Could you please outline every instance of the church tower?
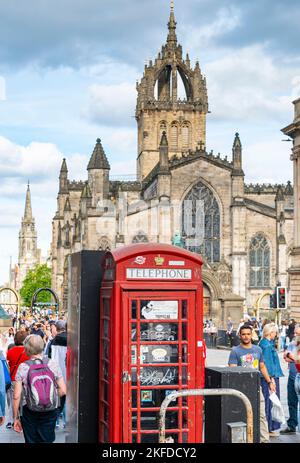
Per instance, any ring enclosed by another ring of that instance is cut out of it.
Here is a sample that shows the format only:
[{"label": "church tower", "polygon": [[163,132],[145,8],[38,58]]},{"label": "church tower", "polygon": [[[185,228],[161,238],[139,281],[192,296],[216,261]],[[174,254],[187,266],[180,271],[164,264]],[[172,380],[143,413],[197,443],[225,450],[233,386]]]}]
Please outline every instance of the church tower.
[{"label": "church tower", "polygon": [[35,265],[40,263],[40,250],[37,249],[37,233],[35,227],[35,220],[32,214],[31,197],[30,187],[28,181],[26,196],[24,216],[23,216],[21,225],[21,229],[19,233],[19,254],[18,263],[19,269],[17,289],[19,290],[22,286],[23,281],[27,274],[28,270],[32,269]]},{"label": "church tower", "polygon": [[[155,61],[145,65],[144,73],[140,83],[137,83],[137,94],[136,117],[138,128],[138,142],[137,175],[139,181],[143,180],[151,171],[159,161],[159,145],[164,131],[169,142],[169,159],[175,155],[180,158],[185,151],[194,151],[198,148],[205,148],[206,134],[206,115],[208,111],[208,105],[206,81],[201,72],[198,61],[192,69],[188,53],[183,60],[182,46],[177,42],[175,17],[174,12],[174,4],[172,0],[168,29],[167,40]],[[184,92],[184,97],[180,99],[180,91]]]}]

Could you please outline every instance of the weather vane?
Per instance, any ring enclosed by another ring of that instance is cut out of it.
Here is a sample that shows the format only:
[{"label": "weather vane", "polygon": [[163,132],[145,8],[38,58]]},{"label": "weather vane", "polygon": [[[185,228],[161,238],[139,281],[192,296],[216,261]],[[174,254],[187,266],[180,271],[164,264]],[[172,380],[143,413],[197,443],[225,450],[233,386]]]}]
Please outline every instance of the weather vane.
[{"label": "weather vane", "polygon": [[171,11],[174,11],[174,0],[171,0]]}]

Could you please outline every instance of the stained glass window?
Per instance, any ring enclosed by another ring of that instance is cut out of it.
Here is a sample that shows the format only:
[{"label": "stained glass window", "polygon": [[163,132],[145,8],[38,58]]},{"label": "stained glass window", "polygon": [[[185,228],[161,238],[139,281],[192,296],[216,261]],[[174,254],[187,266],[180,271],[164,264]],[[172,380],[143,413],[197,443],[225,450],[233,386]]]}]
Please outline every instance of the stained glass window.
[{"label": "stained glass window", "polygon": [[183,201],[182,210],[182,236],[184,240],[186,249],[200,254],[206,257],[209,262],[220,262],[220,213],[218,204],[211,190],[200,182],[192,188]]},{"label": "stained glass window", "polygon": [[266,239],[262,234],[258,234],[251,240],[249,254],[250,269],[249,282],[250,287],[270,287],[270,249],[268,243]]}]

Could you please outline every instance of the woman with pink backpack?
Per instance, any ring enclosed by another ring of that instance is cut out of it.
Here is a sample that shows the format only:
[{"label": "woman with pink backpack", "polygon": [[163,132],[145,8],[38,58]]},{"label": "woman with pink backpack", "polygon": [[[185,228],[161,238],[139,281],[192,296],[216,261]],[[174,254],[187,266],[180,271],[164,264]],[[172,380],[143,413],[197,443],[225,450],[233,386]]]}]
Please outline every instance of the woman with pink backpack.
[{"label": "woman with pink backpack", "polygon": [[[52,443],[55,439],[55,426],[60,402],[60,398],[66,394],[66,387],[61,370],[56,361],[47,357],[43,356],[44,346],[44,342],[40,336],[33,334],[26,337],[24,343],[25,351],[30,359],[19,366],[15,378],[15,385],[13,397],[13,407],[14,429],[17,432],[24,432],[25,443]],[[23,396],[23,400],[21,404],[21,396]]]}]

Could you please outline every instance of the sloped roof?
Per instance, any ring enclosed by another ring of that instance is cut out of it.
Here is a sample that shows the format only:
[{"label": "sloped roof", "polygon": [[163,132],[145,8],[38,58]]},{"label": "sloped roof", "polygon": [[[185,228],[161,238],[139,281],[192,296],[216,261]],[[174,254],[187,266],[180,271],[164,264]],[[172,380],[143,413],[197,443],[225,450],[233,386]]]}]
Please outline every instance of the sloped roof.
[{"label": "sloped roof", "polygon": [[93,152],[87,168],[87,170],[94,169],[110,169],[110,166],[108,161],[101,143],[101,140],[98,138]]}]

